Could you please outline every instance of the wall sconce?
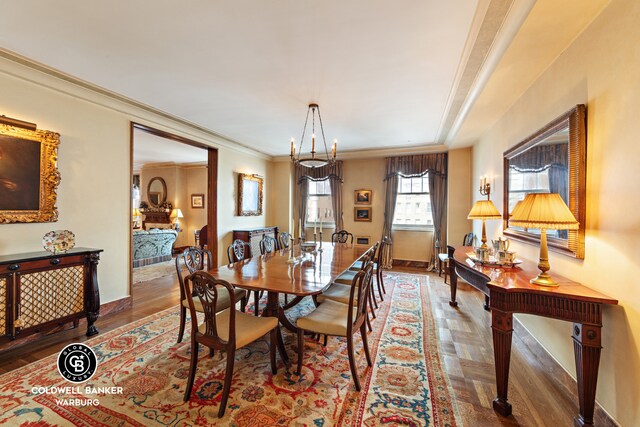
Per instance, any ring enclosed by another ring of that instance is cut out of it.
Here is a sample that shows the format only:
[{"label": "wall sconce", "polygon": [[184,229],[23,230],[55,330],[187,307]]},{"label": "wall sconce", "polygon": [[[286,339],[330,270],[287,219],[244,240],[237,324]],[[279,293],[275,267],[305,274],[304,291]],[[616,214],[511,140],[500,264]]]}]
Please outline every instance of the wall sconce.
[{"label": "wall sconce", "polygon": [[482,176],[480,180],[480,184],[479,191],[482,196],[487,196],[487,200],[490,200],[491,186],[491,184],[487,181],[486,177]]}]

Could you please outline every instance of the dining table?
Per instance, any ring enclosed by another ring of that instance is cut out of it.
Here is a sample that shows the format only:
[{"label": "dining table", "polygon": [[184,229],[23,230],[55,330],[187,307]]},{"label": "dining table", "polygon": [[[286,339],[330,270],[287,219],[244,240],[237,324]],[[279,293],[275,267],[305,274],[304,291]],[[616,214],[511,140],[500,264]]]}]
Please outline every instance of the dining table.
[{"label": "dining table", "polygon": [[[304,298],[308,296],[314,297],[325,291],[339,275],[346,270],[369,248],[364,246],[349,244],[324,242],[322,248],[318,247],[312,252],[302,252],[300,245],[294,245],[292,254],[291,249],[284,249],[258,256],[253,257],[237,262],[212,268],[209,273],[217,279],[224,280],[237,287],[252,291],[267,291],[267,304],[260,315],[264,316],[277,317],[281,325],[293,332],[297,332],[297,327],[285,316],[285,311],[295,306]],[[283,306],[280,302],[280,294],[287,294],[295,297]],[[279,346],[284,346],[279,338]]]}]

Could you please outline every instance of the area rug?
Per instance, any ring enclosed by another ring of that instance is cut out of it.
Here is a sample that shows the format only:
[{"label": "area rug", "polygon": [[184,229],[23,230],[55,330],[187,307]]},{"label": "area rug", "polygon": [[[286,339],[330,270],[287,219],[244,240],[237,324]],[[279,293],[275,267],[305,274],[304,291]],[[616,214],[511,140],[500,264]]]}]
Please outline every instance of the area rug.
[{"label": "area rug", "polygon": [[[57,354],[0,377],[0,425],[23,426],[145,426],[335,426],[455,426],[459,423],[451,388],[444,371],[429,296],[427,276],[387,273],[384,278],[388,293],[377,314],[369,340],[374,366],[368,369],[358,335],[355,340],[362,391],[355,392],[349,367],[345,339],[330,337],[326,347],[313,339],[306,340],[304,366],[299,378],[291,367],[288,371],[279,359],[279,369],[276,375],[270,373],[267,340],[260,340],[237,351],[232,386],[225,417],[217,419],[224,376],[224,357],[217,352],[212,359],[202,347],[192,398],[187,402],[182,401],[189,366],[190,346],[188,341],[176,345],[178,310],[170,309],[87,341],[98,357],[98,366],[94,377],[79,386],[62,379],[56,368]],[[284,332],[287,351],[293,363],[296,359],[294,333]],[[312,303],[305,300],[291,311],[292,319],[313,309]]]},{"label": "area rug", "polygon": [[132,279],[134,284],[153,280],[162,277],[171,275],[176,276],[176,268],[175,259],[159,263],[133,268],[132,275]]}]

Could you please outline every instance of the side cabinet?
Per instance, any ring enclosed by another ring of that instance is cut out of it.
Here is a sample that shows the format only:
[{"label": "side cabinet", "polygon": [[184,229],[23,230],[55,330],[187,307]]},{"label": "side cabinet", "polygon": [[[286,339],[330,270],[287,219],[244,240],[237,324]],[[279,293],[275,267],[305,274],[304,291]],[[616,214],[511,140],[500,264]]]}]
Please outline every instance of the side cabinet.
[{"label": "side cabinet", "polygon": [[246,242],[250,245],[251,251],[252,256],[260,255],[259,243],[265,235],[272,237],[278,240],[278,233],[279,227],[275,226],[273,227],[265,227],[236,230],[233,231],[233,240],[238,239]]},{"label": "side cabinet", "polygon": [[94,324],[99,315],[100,301],[97,277],[97,267],[102,249],[75,248],[65,253],[53,255],[48,252],[40,252],[12,255],[0,256],[0,342],[5,342],[33,334],[52,330],[71,322],[77,327],[81,318],[87,318],[87,337],[99,333]]}]

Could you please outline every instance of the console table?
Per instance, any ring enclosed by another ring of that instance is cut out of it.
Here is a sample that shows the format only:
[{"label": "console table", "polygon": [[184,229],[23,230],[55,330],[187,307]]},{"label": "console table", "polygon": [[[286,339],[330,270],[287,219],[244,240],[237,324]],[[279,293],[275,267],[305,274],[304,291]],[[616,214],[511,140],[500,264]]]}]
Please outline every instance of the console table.
[{"label": "console table", "polygon": [[77,328],[80,318],[87,317],[87,337],[99,333],[94,324],[99,315],[100,301],[97,277],[97,270],[101,249],[75,248],[67,252],[54,255],[46,251],[0,256],[0,344],[36,333],[49,331],[72,321]]},{"label": "console table", "polygon": [[512,408],[507,399],[512,333],[513,313],[525,313],[573,322],[573,335],[580,413],[574,420],[574,426],[593,425],[593,418],[597,380],[601,348],[602,309],[604,304],[617,304],[618,301],[580,284],[555,274],[550,273],[561,286],[547,287],[530,284],[529,279],[538,275],[536,263],[524,262],[515,267],[507,268],[485,266],[476,264],[467,257],[467,252],[473,252],[473,248],[464,246],[456,248],[448,246],[450,276],[451,280],[451,306],[457,306],[456,298],[457,278],[461,278],[486,295],[485,309],[490,309],[492,313],[492,326],[497,392],[497,396],[493,403],[493,409],[503,416],[511,415]]},{"label": "console table", "polygon": [[248,243],[251,249],[251,256],[260,255],[259,243],[265,235],[275,238],[278,242],[278,236],[279,226],[274,226],[272,227],[263,227],[243,229],[233,230],[233,238],[234,240],[238,239]]}]

